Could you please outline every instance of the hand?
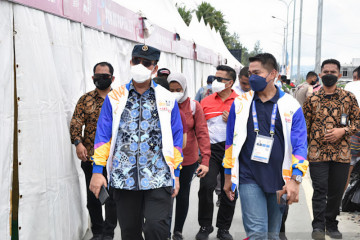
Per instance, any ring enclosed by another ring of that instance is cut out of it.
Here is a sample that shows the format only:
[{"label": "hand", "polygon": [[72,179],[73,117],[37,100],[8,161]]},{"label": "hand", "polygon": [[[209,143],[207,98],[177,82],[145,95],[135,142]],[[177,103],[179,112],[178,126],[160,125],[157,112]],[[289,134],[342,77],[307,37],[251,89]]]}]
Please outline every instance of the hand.
[{"label": "hand", "polygon": [[222,116],[223,121],[226,122],[227,122],[229,114],[229,112],[225,111],[223,111]]},{"label": "hand", "polygon": [[197,175],[200,179],[201,178],[205,177],[209,169],[209,167],[204,165],[201,165],[197,168],[196,173],[197,171]]},{"label": "hand", "polygon": [[225,181],[223,190],[225,191],[226,195],[230,201],[234,201],[235,197],[235,191],[234,193],[231,189],[232,184],[231,179],[231,175],[225,174]]},{"label": "hand", "polygon": [[90,183],[89,189],[93,192],[97,199],[100,191],[100,190],[103,185],[106,187],[107,187],[107,182],[103,174],[99,173],[93,173]]},{"label": "hand", "polygon": [[299,201],[299,185],[301,185],[294,180],[289,180],[285,185],[283,188],[283,190],[286,190],[287,194],[287,198],[289,206],[291,204]]},{"label": "hand", "polygon": [[176,197],[178,193],[180,188],[179,177],[175,177],[175,188],[173,192],[172,197],[175,198]]},{"label": "hand", "polygon": [[325,140],[330,142],[332,143],[337,141],[342,137],[345,135],[345,129],[343,128],[332,128],[334,129],[327,130],[327,131],[325,135]]},{"label": "hand", "polygon": [[79,143],[76,147],[76,151],[78,158],[84,162],[88,161],[87,160],[88,154],[87,156],[87,151],[83,144],[81,143]]}]

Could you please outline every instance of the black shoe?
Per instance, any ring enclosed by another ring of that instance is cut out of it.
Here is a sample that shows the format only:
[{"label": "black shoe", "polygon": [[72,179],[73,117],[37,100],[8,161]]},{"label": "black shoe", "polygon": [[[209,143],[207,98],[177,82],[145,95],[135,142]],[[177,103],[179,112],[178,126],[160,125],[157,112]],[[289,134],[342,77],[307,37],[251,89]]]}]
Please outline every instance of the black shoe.
[{"label": "black shoe", "polygon": [[102,240],[102,235],[100,234],[94,234],[92,238],[89,240]]},{"label": "black shoe", "polygon": [[342,239],[342,233],[341,233],[336,229],[337,230],[333,230],[327,229],[326,232],[326,236],[327,234],[330,238],[335,239]]},{"label": "black shoe", "polygon": [[230,234],[228,230],[224,229],[218,229],[217,236],[218,239],[223,240],[233,240],[233,238],[231,234]]},{"label": "black shoe", "polygon": [[211,226],[202,226],[197,234],[195,238],[197,240],[208,240],[208,238],[209,234],[213,232],[214,228]]},{"label": "black shoe", "polygon": [[109,236],[105,236],[101,239],[104,240],[113,240],[113,237]]},{"label": "black shoe", "polygon": [[182,240],[183,238],[182,233],[178,231],[175,231],[173,234],[172,239],[175,240]]},{"label": "black shoe", "polygon": [[325,233],[323,229],[315,228],[312,232],[312,239],[319,240],[325,240]]}]

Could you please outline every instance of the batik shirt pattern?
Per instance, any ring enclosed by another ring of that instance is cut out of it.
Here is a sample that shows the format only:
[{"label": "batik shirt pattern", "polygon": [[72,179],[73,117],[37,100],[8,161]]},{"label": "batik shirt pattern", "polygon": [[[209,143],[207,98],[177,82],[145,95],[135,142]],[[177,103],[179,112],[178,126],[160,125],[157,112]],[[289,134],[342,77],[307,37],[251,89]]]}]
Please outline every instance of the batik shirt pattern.
[{"label": "batik shirt pattern", "polygon": [[159,116],[156,105],[155,94],[154,89],[151,87],[141,95],[134,89],[133,85],[130,85],[129,96],[124,110],[121,116],[112,162],[112,167],[110,183],[112,187],[120,189],[133,190],[141,190],[154,189],[163,187],[172,186],[172,181],[170,169],[165,160],[162,153],[162,139]]}]

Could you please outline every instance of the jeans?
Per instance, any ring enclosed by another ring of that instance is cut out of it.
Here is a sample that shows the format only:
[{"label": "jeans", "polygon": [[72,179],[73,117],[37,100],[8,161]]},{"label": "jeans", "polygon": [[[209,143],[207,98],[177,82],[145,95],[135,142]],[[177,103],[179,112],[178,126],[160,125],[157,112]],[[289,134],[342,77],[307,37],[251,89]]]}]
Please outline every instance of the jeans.
[{"label": "jeans", "polygon": [[246,233],[250,240],[261,239],[279,239],[279,233],[282,221],[282,216],[286,206],[280,206],[277,202],[276,193],[266,193],[256,184],[239,184],[239,191],[241,203],[242,215],[243,223]]},{"label": "jeans", "polygon": [[330,162],[310,162],[310,169],[309,167],[313,187],[314,191],[312,199],[313,214],[314,218],[312,224],[313,229],[317,228],[325,230],[325,228],[331,231],[337,230],[338,221],[336,219],[337,215],[339,215],[339,210],[345,185],[346,184],[349,168],[350,163],[343,163],[328,161]]},{"label": "jeans", "polygon": [[[91,162],[81,162],[81,166],[84,172],[86,180],[87,196],[87,206],[89,213],[91,221],[91,228],[93,235],[98,235],[102,234],[106,236],[114,237],[114,230],[117,225],[116,206],[113,200],[112,188],[109,189],[109,195],[110,197],[105,204],[105,222],[102,215],[102,206],[99,200],[95,196],[89,189],[90,181],[91,180],[93,167]],[[104,166],[103,174],[106,179],[107,176],[106,169]]]}]

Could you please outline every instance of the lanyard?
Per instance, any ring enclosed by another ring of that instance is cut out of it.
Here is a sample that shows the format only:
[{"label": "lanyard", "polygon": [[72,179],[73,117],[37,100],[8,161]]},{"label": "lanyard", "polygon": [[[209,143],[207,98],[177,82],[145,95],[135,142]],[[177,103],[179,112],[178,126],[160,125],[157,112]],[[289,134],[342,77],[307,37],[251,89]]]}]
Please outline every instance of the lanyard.
[{"label": "lanyard", "polygon": [[[275,122],[277,110],[277,104],[276,102],[273,106],[272,114],[271,116],[270,133],[270,134],[272,138],[275,133]],[[254,130],[257,134],[258,136],[259,130],[258,120],[257,117],[256,106],[255,101],[253,101],[252,110],[254,126]]]}]

